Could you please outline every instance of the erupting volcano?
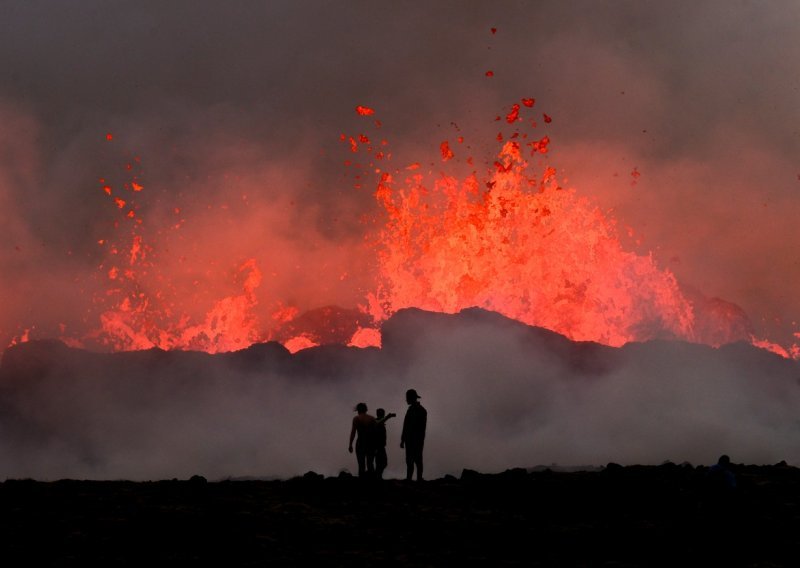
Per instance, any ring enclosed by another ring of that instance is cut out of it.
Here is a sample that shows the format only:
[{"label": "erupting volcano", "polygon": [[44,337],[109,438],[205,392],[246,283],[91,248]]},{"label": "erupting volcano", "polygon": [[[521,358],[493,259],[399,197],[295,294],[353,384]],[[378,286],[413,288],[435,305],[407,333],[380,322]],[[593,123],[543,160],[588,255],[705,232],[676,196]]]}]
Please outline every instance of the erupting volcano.
[{"label": "erupting volcano", "polygon": [[[215,272],[198,267],[182,272],[162,269],[162,253],[184,224],[181,208],[175,205],[155,228],[140,211],[165,204],[143,206],[149,193],[139,176],[140,159],[126,165],[127,178],[114,184],[102,177],[99,182],[111,209],[118,211],[111,237],[97,240],[107,253],[94,274],[102,289],[94,294],[85,321],[92,331],[75,334],[76,325],[62,325],[62,339],[70,345],[123,351],[153,348],[219,352],[240,350],[260,341],[277,340],[293,351],[321,344],[336,343],[361,347],[380,346],[380,324],[399,309],[413,307],[452,314],[473,306],[491,310],[525,323],[555,331],[571,339],[614,346],[653,339],[675,339],[717,346],[742,340],[797,359],[799,351],[756,338],[746,314],[735,305],[683,290],[672,273],[658,266],[652,257],[625,250],[613,217],[590,198],[560,183],[556,169],[548,162],[550,136],[533,134],[538,125],[534,98],[522,98],[494,120],[502,126],[496,137],[497,155],[479,160],[470,155],[462,135],[442,142],[428,172],[418,162],[395,168],[400,158],[378,134],[383,125],[369,106],[356,106],[359,134],[339,136],[347,151],[367,159],[362,163],[346,159],[345,167],[359,169],[354,191],[361,191],[374,179],[376,208],[363,230],[368,252],[374,257],[372,283],[358,308],[327,306],[304,312],[283,299],[259,297],[262,269],[255,258],[239,258],[229,269]],[[553,118],[542,112],[542,126],[547,127]],[[28,330],[11,343],[30,338]]]}]

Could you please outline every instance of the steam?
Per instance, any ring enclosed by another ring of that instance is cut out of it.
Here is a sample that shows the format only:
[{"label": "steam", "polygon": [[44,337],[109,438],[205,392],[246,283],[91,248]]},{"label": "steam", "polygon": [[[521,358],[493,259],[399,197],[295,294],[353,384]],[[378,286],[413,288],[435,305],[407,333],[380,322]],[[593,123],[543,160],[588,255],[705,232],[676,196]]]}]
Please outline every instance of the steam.
[{"label": "steam", "polygon": [[382,350],[336,347],[316,348],[291,356],[275,344],[255,346],[246,352],[224,355],[156,351],[101,355],[32,343],[9,350],[3,362],[0,477],[127,479],[185,478],[198,473],[212,479],[245,476],[285,478],[312,470],[328,475],[355,470],[355,459],[346,449],[355,402],[366,401],[372,413],[380,406],[400,417],[388,423],[389,477],[404,477],[404,456],[398,446],[407,388],[416,387],[429,414],[425,451],[427,476],[458,475],[463,468],[492,471],[541,465],[659,464],[666,460],[707,464],[726,452],[736,461],[750,463],[798,462],[796,409],[800,403],[797,363],[742,343],[720,349],[675,342],[634,343],[620,349],[572,342],[551,332],[530,328],[489,312],[471,311],[450,317],[413,310],[400,312],[385,325],[387,343]]}]

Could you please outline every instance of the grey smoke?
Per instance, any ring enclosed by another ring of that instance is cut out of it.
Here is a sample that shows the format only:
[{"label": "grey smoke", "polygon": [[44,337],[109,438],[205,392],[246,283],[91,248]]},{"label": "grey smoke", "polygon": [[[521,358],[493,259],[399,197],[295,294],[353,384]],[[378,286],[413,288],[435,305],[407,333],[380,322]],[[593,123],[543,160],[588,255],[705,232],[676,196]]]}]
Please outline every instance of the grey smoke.
[{"label": "grey smoke", "polygon": [[261,344],[231,355],[155,351],[98,355],[53,344],[29,343],[7,351],[0,369],[0,478],[162,479],[200,474],[212,479],[246,476],[285,478],[312,470],[329,475],[355,470],[355,458],[346,451],[354,404],[364,400],[372,412],[379,406],[399,416],[388,423],[389,478],[404,474],[403,452],[398,448],[406,388],[416,387],[430,416],[425,451],[427,476],[458,475],[464,467],[488,472],[541,465],[659,464],[667,460],[707,465],[726,452],[735,462],[799,464],[797,407],[800,403],[799,364],[742,343],[718,349],[677,342],[659,341],[613,348],[590,343],[574,343],[559,335],[476,309],[449,316],[410,310],[399,312],[385,326],[386,343],[382,350],[331,346],[308,349],[292,356],[277,344]]}]

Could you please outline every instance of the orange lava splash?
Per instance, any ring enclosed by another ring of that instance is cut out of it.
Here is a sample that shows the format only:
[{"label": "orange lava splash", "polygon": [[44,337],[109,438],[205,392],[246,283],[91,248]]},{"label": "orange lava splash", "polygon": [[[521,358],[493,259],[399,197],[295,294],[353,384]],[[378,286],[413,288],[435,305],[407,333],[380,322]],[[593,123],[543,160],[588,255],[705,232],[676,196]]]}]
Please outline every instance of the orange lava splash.
[{"label": "orange lava splash", "polygon": [[[101,260],[95,276],[101,289],[93,295],[88,319],[97,318],[97,323],[88,322],[94,329],[80,336],[64,335],[60,338],[70,345],[122,351],[156,348],[167,350],[198,350],[212,353],[242,349],[263,338],[255,311],[258,304],[256,295],[262,276],[255,259],[238,260],[233,276],[233,285],[239,289],[238,293],[222,294],[210,302],[204,316],[194,318],[184,311],[184,306],[199,304],[201,283],[196,281],[187,286],[185,276],[178,274],[158,253],[158,248],[167,249],[168,232],[181,230],[184,221],[175,223],[170,219],[166,228],[158,229],[148,226],[142,215],[136,215],[142,206],[153,206],[139,177],[141,160],[137,158],[125,165],[126,179],[114,183],[104,178],[99,179],[103,194],[118,212],[111,234],[96,242],[101,248]],[[215,288],[224,289],[208,282],[202,283],[212,295]],[[178,216],[180,208],[169,208]]]},{"label": "orange lava splash", "polygon": [[155,347],[166,350],[178,349],[185,350],[197,350],[213,353],[237,350],[245,348],[261,339],[257,319],[253,312],[257,303],[254,292],[261,282],[261,274],[254,259],[248,259],[238,269],[243,278],[241,294],[225,297],[215,302],[202,322],[192,323],[189,317],[184,315],[174,318],[173,313],[160,302],[158,297],[152,298],[138,290],[133,280],[133,290],[125,294],[118,304],[100,314],[100,328],[88,336],[115,351],[149,349]]},{"label": "orange lava splash", "polygon": [[[370,300],[370,312],[379,321],[400,308],[413,307],[450,313],[474,306],[493,310],[531,325],[542,326],[576,340],[590,340],[616,346],[657,337],[693,339],[693,314],[690,304],[684,299],[672,274],[657,267],[652,258],[624,251],[616,235],[614,223],[586,198],[558,185],[553,168],[546,167],[536,176],[523,156],[519,142],[505,142],[487,182],[481,183],[476,173],[464,179],[443,175],[427,185],[422,175],[411,176],[398,183],[392,175],[384,172],[375,195],[387,213],[388,221],[379,239],[380,285]],[[532,143],[532,152],[539,152],[538,143]],[[516,120],[519,106],[512,111]]]},{"label": "orange lava splash", "polygon": [[[515,130],[497,134],[497,141],[504,142],[495,161],[482,177],[476,172],[462,178],[444,173],[427,177],[416,168],[381,172],[375,195],[387,218],[375,244],[380,269],[376,289],[369,295],[367,310],[378,323],[400,309],[409,307],[451,313],[472,307],[486,308],[531,325],[543,327],[579,341],[593,341],[612,346],[653,339],[676,339],[716,346],[742,340],[785,357],[800,358],[800,346],[787,347],[754,336],[748,317],[739,307],[715,298],[687,297],[670,271],[659,268],[650,254],[643,256],[623,249],[614,220],[589,199],[558,183],[555,169],[542,161],[549,150],[550,138],[534,136],[523,129],[537,126],[536,121],[523,121],[522,108],[533,108],[536,99],[522,98],[522,106],[513,103],[504,120]],[[543,114],[545,125],[553,122],[549,114]],[[464,161],[472,166],[472,156]]]},{"label": "orange lava splash", "polygon": [[[223,260],[222,269],[209,267],[219,263],[219,258],[196,250],[191,263],[168,253],[171,244],[181,240],[184,222],[182,209],[174,204],[164,207],[157,198],[149,196],[136,174],[141,163],[126,164],[126,175],[133,178],[116,184],[100,179],[103,194],[115,216],[112,234],[96,241],[102,252],[95,276],[100,288],[94,295],[87,320],[93,331],[78,336],[62,334],[61,339],[72,346],[124,351],[157,348],[167,350],[194,350],[212,353],[240,350],[260,341],[277,340],[292,352],[326,343],[350,344],[359,347],[380,344],[379,331],[367,327],[372,321],[363,312],[326,307],[302,313],[295,307],[275,299],[268,305],[258,299],[263,274],[255,258]],[[175,214],[152,226],[148,224],[146,215],[129,215],[137,210],[159,208]],[[369,146],[369,139],[364,135],[359,135],[359,143]],[[12,341],[21,342],[29,338],[28,331]]]}]

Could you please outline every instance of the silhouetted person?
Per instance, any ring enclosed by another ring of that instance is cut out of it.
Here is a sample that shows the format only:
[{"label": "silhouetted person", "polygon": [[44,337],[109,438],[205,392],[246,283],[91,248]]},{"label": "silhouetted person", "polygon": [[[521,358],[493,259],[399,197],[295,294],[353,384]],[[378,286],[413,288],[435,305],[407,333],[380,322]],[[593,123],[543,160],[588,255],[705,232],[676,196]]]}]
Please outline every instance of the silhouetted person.
[{"label": "silhouetted person", "polygon": [[386,451],[386,433],[385,422],[391,418],[397,415],[393,413],[385,414],[385,410],[379,407],[376,411],[375,444],[375,471],[377,479],[382,479],[383,472],[388,464],[388,459]]},{"label": "silhouetted person", "polygon": [[710,489],[720,495],[730,494],[737,486],[736,477],[731,469],[730,458],[726,455],[722,455],[718,460],[717,464],[710,467],[708,473],[708,481]]},{"label": "silhouetted person", "polygon": [[412,480],[415,465],[417,472],[417,481],[423,481],[423,450],[427,420],[427,412],[419,402],[419,396],[414,389],[409,389],[406,393],[406,401],[409,406],[404,420],[400,447],[406,449],[407,480]]},{"label": "silhouetted person", "polygon": [[355,408],[357,415],[353,418],[351,431],[349,439],[349,452],[353,454],[353,442],[357,433],[356,448],[356,453],[359,477],[370,476],[374,475],[376,422],[375,418],[367,413],[367,405],[361,401]]},{"label": "silhouetted person", "polygon": [[704,482],[704,498],[702,504],[707,513],[715,518],[714,524],[718,529],[732,523],[732,517],[735,512],[738,494],[736,477],[731,469],[730,458],[726,455],[722,455],[716,464],[708,468]]},{"label": "silhouetted person", "polygon": [[705,478],[705,491],[701,504],[703,531],[698,532],[703,536],[702,545],[714,551],[720,565],[736,565],[741,545],[746,541],[742,513],[740,509],[739,492],[737,488],[737,480],[731,466],[730,459],[727,455],[722,455],[716,464],[708,468]]}]

